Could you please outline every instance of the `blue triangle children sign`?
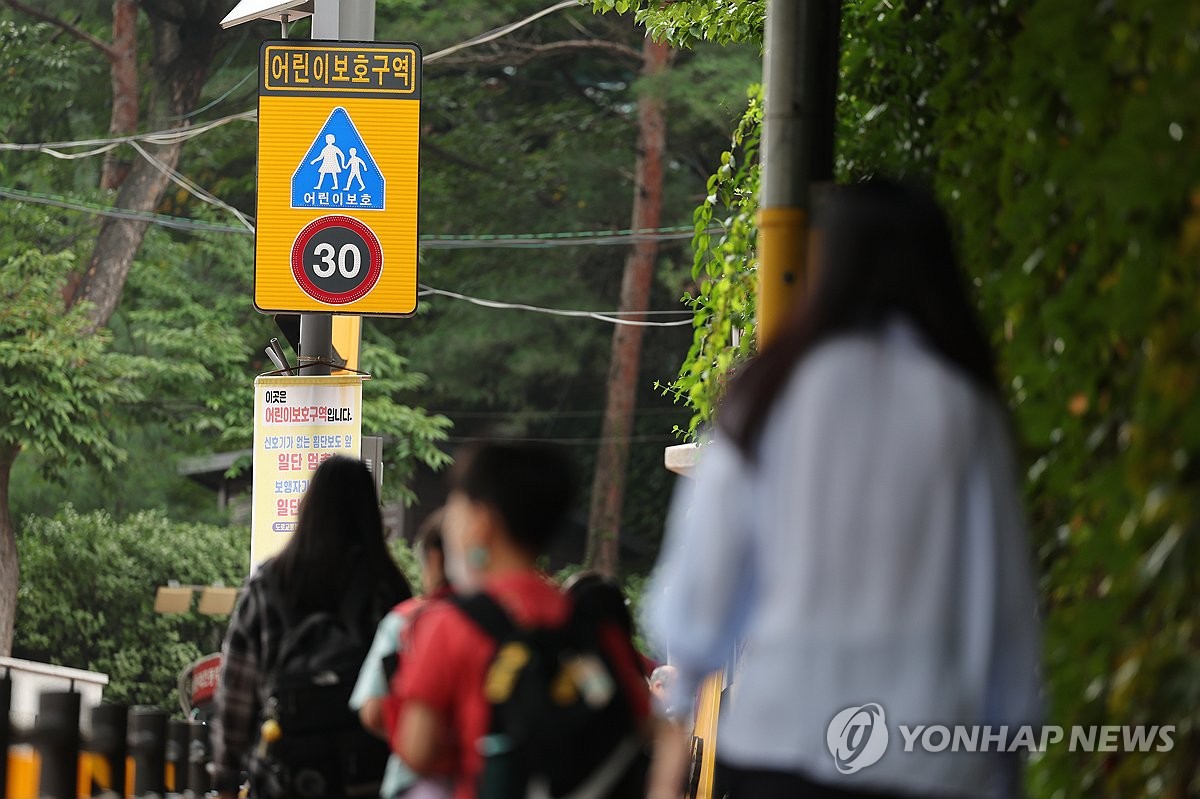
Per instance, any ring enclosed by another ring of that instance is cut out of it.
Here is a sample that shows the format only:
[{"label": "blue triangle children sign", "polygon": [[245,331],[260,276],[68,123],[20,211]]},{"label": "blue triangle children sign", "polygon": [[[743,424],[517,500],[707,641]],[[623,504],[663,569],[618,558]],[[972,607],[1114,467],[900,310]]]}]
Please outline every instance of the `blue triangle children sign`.
[{"label": "blue triangle children sign", "polygon": [[385,210],[385,180],[347,112],[342,107],[336,107],[318,132],[304,158],[292,176],[291,187],[291,207],[295,209],[329,209]]}]

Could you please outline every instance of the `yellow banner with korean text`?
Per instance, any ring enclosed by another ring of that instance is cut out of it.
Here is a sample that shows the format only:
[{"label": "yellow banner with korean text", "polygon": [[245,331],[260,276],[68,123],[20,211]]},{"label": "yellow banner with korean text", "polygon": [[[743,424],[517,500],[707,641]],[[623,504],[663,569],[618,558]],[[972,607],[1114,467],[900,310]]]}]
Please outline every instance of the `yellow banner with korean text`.
[{"label": "yellow banner with korean text", "polygon": [[251,569],[283,549],[296,528],[301,501],[318,466],[333,454],[359,458],[361,450],[362,375],[338,376],[301,377],[279,376],[261,376],[255,379]]}]

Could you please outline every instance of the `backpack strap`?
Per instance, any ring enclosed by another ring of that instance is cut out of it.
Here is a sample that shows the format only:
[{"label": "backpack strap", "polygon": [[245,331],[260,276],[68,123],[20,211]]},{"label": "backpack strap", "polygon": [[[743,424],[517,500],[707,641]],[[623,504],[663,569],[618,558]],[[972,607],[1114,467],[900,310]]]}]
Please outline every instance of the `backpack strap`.
[{"label": "backpack strap", "polygon": [[469,619],[486,634],[495,641],[501,641],[513,637],[517,631],[517,627],[509,615],[499,603],[485,592],[479,592],[470,596],[454,595],[448,599],[454,605]]}]

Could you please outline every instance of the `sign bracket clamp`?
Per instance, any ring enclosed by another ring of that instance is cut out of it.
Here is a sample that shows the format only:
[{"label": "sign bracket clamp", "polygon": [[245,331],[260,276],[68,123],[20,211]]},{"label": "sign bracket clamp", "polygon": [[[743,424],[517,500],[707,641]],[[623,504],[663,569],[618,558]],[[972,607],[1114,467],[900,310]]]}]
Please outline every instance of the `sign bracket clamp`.
[{"label": "sign bracket clamp", "polygon": [[260,373],[258,377],[285,376],[294,376],[297,371],[309,367],[326,367],[341,371],[354,373],[367,379],[372,379],[372,373],[357,369],[344,364],[320,357],[306,358],[302,356],[298,365]]}]

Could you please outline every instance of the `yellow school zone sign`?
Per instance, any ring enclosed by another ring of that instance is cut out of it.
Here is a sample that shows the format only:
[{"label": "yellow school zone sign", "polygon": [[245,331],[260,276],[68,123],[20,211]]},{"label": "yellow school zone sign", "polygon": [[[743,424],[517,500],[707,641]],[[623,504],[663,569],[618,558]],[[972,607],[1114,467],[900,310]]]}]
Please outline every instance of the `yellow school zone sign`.
[{"label": "yellow school zone sign", "polygon": [[260,50],[256,238],[254,306],[263,313],[334,313],[387,316],[407,315],[416,311],[418,174],[421,52],[415,44],[283,40],[264,42]]}]

